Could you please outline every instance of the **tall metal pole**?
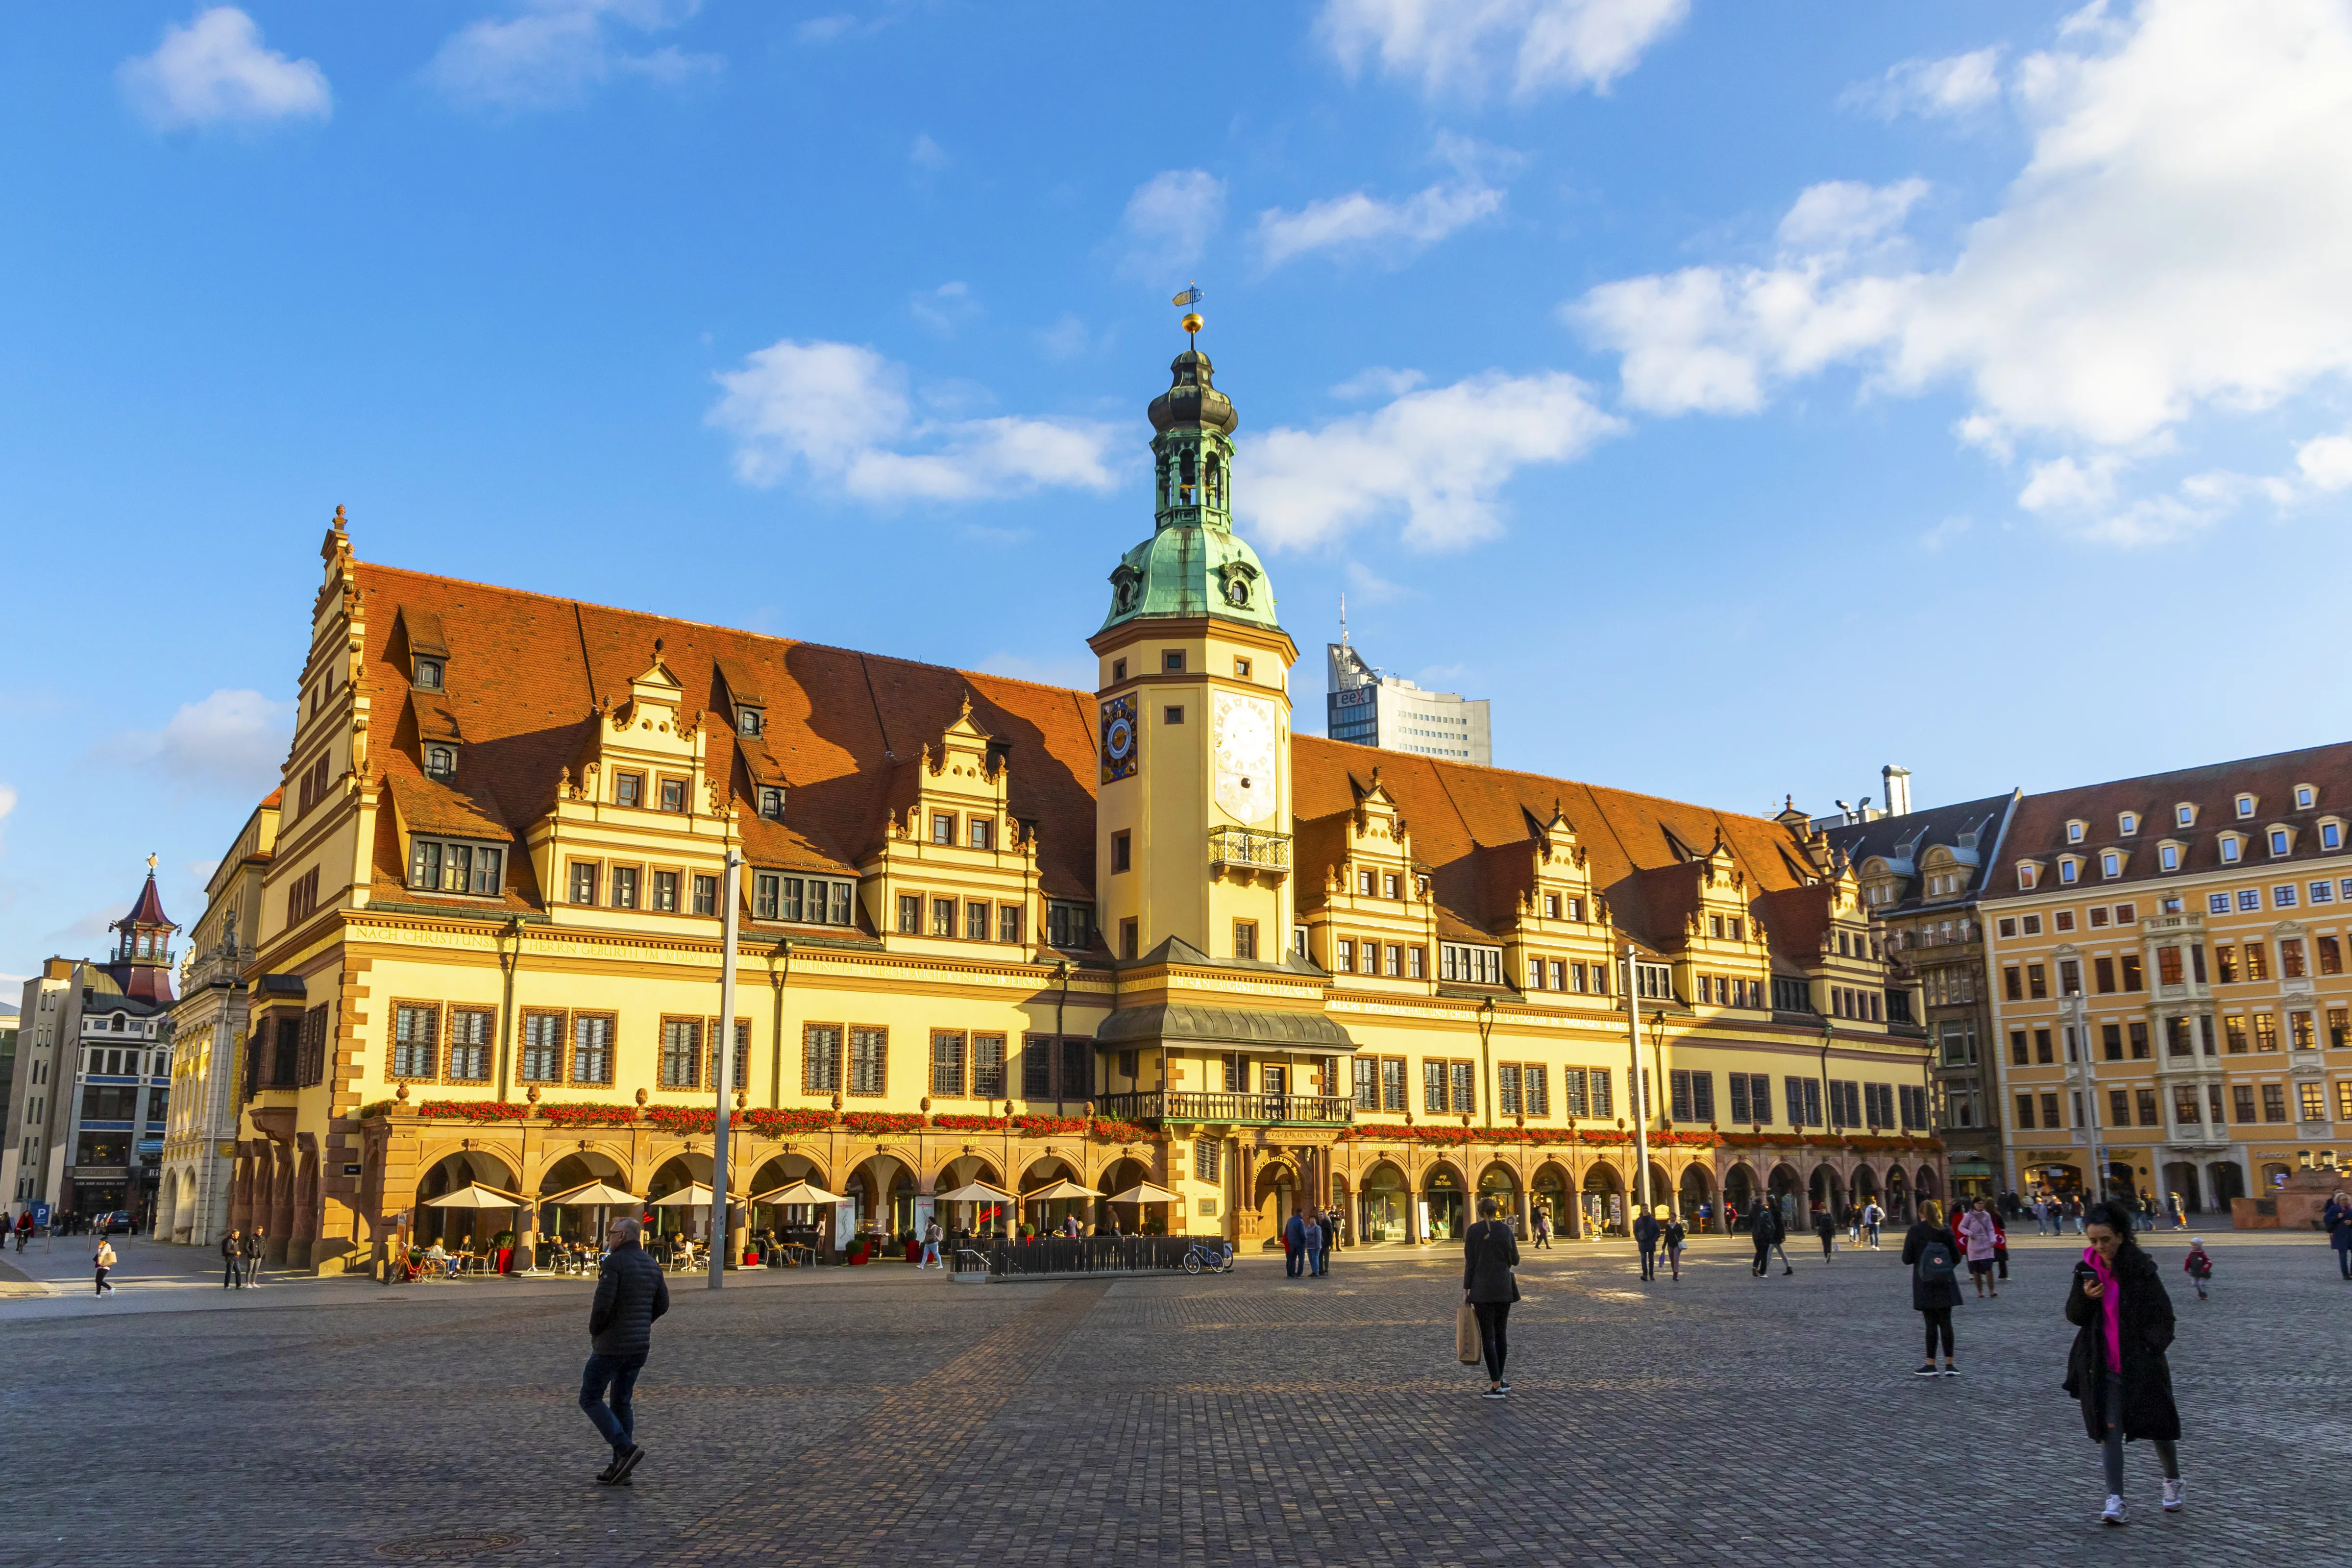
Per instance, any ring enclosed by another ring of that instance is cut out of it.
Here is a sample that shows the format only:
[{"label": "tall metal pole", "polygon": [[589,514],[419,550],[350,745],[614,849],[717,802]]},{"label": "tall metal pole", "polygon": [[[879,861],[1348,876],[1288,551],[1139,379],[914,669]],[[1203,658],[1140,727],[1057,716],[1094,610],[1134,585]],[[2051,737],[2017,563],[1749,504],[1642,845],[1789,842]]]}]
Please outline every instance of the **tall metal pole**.
[{"label": "tall metal pole", "polygon": [[721,1014],[713,1077],[716,1092],[709,1235],[709,1289],[721,1289],[731,1238],[729,1219],[730,1126],[737,976],[738,898],[741,854],[730,846],[727,855],[722,891],[723,944],[721,969]]},{"label": "tall metal pole", "polygon": [[1643,1092],[1643,1075],[1639,1061],[1640,1026],[1635,975],[1634,948],[1629,942],[1623,949],[1623,984],[1629,1028],[1629,1095],[1635,1111],[1636,1155],[1635,1192],[1640,1212],[1646,1213],[1650,1207],[1649,1159],[1646,1134],[1648,1096]]},{"label": "tall metal pole", "polygon": [[2065,1000],[2077,1064],[2081,1068],[2085,1123],[2090,1135],[2091,1180],[2088,1184],[2091,1202],[2105,1198],[2109,1176],[2101,1135],[2102,1131],[2091,1044],[2087,1032],[2086,1000],[2079,991],[2069,992]]}]

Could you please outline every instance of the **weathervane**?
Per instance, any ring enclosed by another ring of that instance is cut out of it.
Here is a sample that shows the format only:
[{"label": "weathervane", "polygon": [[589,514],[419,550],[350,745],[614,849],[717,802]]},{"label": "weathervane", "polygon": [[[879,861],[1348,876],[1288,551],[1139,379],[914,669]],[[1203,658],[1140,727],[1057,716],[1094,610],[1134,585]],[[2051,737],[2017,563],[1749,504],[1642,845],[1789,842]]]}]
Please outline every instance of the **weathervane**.
[{"label": "weathervane", "polygon": [[[1181,308],[1197,306],[1204,298],[1195,280],[1188,284],[1187,288],[1172,297],[1171,304]],[[1195,310],[1189,310],[1180,323],[1188,335],[1188,348],[1197,348],[1194,336],[1204,324],[1203,318]]]}]

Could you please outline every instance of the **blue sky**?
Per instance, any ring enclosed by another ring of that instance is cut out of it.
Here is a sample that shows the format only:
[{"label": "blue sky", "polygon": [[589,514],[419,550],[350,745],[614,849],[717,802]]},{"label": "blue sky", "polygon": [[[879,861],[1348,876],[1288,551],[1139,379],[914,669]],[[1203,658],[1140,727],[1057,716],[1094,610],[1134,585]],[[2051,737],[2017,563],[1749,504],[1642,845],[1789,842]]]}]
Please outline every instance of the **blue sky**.
[{"label": "blue sky", "polygon": [[0,973],[99,946],[154,849],[179,917],[280,762],[320,531],[340,503],[369,558],[877,651],[1082,684],[1111,563],[1149,528],[1142,412],[1181,342],[1170,294],[1199,279],[1211,352],[1243,417],[1235,499],[1301,649],[1300,728],[1321,728],[1322,658],[1342,591],[1367,657],[1423,681],[1494,699],[1497,762],[1748,810],[1874,793],[1882,762],[1911,765],[1921,803],[2079,782],[2340,739],[2352,350],[2352,0],[1912,6],[1666,0],[1359,0],[1185,10],[1102,4],[455,0],[393,7],[10,6],[0,19],[0,530],[11,594],[0,641]]}]

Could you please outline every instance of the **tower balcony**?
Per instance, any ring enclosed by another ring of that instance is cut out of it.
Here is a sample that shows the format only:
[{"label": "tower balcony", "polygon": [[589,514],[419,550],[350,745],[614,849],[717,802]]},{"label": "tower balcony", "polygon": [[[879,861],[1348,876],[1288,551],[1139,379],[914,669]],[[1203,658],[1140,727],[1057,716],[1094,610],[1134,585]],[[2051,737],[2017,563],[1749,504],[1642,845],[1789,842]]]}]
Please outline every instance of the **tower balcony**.
[{"label": "tower balcony", "polygon": [[1212,868],[1234,868],[1286,873],[1291,867],[1291,838],[1289,835],[1228,826],[1213,829],[1208,837],[1208,857]]}]

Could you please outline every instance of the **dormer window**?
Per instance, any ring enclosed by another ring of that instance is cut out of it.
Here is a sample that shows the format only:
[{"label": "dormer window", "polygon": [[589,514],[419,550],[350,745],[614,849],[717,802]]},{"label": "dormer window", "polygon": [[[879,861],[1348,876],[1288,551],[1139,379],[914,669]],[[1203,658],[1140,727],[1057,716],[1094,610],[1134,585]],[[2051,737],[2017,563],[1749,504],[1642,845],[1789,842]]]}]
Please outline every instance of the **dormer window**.
[{"label": "dormer window", "polygon": [[2242,838],[2235,834],[2226,834],[2220,839],[2221,858],[2224,863],[2232,864],[2239,862],[2242,857]]},{"label": "dormer window", "polygon": [[2175,812],[2176,826],[2182,828],[2193,826],[2196,819],[2197,809],[2194,805],[2188,803],[2180,803],[2176,805]]},{"label": "dormer window", "polygon": [[503,890],[500,877],[502,850],[491,847],[419,838],[412,842],[409,886],[414,889],[493,896]]},{"label": "dormer window", "polygon": [[2120,851],[2111,850],[2104,851],[2101,857],[2101,870],[2104,878],[2112,879],[2122,875],[2124,858]]},{"label": "dormer window", "polygon": [[413,684],[416,689],[427,690],[441,690],[444,687],[444,665],[440,659],[419,657],[414,660]]},{"label": "dormer window", "polygon": [[2298,784],[2294,791],[2294,803],[2297,809],[2311,809],[2315,804],[2315,787],[2306,784]]},{"label": "dormer window", "polygon": [[2039,866],[2032,862],[2022,862],[2018,865],[2017,872],[2020,888],[2024,890],[2033,890],[2038,884]]},{"label": "dormer window", "polygon": [[2343,845],[2343,826],[2340,821],[2331,818],[2322,821],[2319,825],[2320,846],[2323,850],[2331,852],[2340,849]]},{"label": "dormer window", "polygon": [[2166,872],[2173,872],[2179,869],[2181,862],[2181,847],[2176,843],[2167,842],[2159,846],[2158,853],[2160,868]]},{"label": "dormer window", "polygon": [[2059,872],[2061,883],[2067,885],[2074,884],[2079,879],[2080,859],[2074,857],[2063,857],[2059,862]]},{"label": "dormer window", "polygon": [[425,770],[428,776],[437,780],[446,781],[454,777],[457,754],[454,747],[439,744],[430,744],[424,749]]},{"label": "dormer window", "polygon": [[760,789],[758,798],[758,814],[761,818],[772,821],[782,821],[784,810],[784,791],[780,787],[764,786]]},{"label": "dormer window", "polygon": [[2071,844],[2078,844],[2084,841],[2086,831],[2086,824],[2079,820],[2070,820],[2065,825],[2065,834],[2066,841]]},{"label": "dormer window", "polygon": [[2268,831],[2269,853],[2275,858],[2283,858],[2292,853],[2294,832],[2286,826],[2274,826]]},{"label": "dormer window", "polygon": [[2139,821],[2136,813],[2125,812],[2119,816],[2119,831],[2122,836],[2132,836],[2137,833]]},{"label": "dormer window", "polygon": [[2236,816],[2241,819],[2250,818],[2255,815],[2257,804],[2256,797],[2247,794],[2240,794],[2235,800]]},{"label": "dormer window", "polygon": [[738,735],[755,738],[763,734],[763,710],[757,707],[738,707],[736,716]]}]

